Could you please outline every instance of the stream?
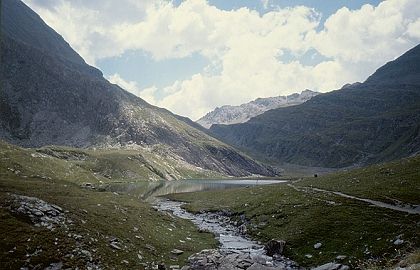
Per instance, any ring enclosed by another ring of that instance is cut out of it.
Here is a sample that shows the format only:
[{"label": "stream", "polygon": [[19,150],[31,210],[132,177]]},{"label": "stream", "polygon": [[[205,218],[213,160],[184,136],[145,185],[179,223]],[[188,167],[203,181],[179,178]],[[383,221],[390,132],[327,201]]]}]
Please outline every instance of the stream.
[{"label": "stream", "polygon": [[248,238],[244,233],[243,228],[234,226],[230,221],[228,214],[223,212],[215,213],[207,213],[193,214],[181,208],[185,203],[160,198],[153,204],[158,210],[168,212],[177,217],[190,220],[201,230],[213,233],[219,242],[219,246],[217,250],[206,250],[194,255],[189,258],[189,264],[181,269],[205,269],[246,269],[250,270],[265,269],[275,269],[279,270],[288,269],[300,269],[296,263],[280,255],[267,256],[263,245]]},{"label": "stream", "polygon": [[117,184],[113,184],[107,188],[114,192],[124,192],[149,202],[159,211],[164,212],[182,219],[187,219],[194,223],[200,230],[212,233],[220,243],[217,249],[204,250],[189,257],[189,264],[183,267],[182,270],[204,270],[223,269],[227,270],[234,269],[260,270],[271,269],[284,270],[301,269],[296,263],[280,255],[267,256],[264,245],[250,239],[246,234],[246,229],[245,225],[238,227],[233,224],[230,219],[229,214],[225,212],[211,213],[204,213],[194,214],[186,211],[183,207],[185,203],[176,201],[172,201],[162,197],[169,194],[188,192],[194,192],[210,190],[216,190],[272,184],[282,184],[288,182],[279,180],[264,180],[260,179],[250,180],[229,180],[222,179],[218,180],[192,180],[172,181],[144,182]]}]

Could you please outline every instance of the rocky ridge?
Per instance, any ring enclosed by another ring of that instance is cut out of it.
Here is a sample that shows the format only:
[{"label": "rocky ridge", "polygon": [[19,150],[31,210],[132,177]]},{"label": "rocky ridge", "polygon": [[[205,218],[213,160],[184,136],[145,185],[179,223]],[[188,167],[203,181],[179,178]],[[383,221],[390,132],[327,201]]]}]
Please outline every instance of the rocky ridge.
[{"label": "rocky ridge", "polygon": [[253,101],[237,106],[226,105],[218,108],[208,113],[196,122],[206,128],[210,128],[214,124],[223,124],[228,125],[232,124],[243,123],[254,117],[263,113],[268,110],[297,105],[305,102],[309,100],[313,97],[319,94],[319,92],[315,92],[307,89],[300,93],[296,93],[286,96],[280,96],[264,98],[259,98]]}]

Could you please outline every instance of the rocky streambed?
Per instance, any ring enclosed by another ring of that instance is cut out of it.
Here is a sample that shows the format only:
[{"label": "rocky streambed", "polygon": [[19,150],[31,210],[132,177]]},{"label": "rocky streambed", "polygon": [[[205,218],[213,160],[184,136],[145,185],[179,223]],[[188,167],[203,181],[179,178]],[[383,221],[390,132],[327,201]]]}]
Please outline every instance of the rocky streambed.
[{"label": "rocky streambed", "polygon": [[[250,270],[263,269],[274,269],[281,270],[302,269],[297,263],[281,255],[281,250],[283,249],[284,243],[280,241],[271,242],[271,253],[276,253],[268,257],[265,246],[248,238],[244,232],[244,227],[238,227],[233,225],[227,213],[222,212],[214,213],[205,213],[193,214],[188,212],[182,208],[184,202],[178,202],[165,199],[160,199],[153,205],[160,211],[164,211],[181,218],[190,220],[201,230],[210,232],[214,234],[220,244],[218,249],[204,250],[189,257],[189,264],[181,269],[186,270],[200,269],[204,270],[223,269],[227,270],[232,269],[245,269]],[[278,252],[272,250],[276,248]]]}]

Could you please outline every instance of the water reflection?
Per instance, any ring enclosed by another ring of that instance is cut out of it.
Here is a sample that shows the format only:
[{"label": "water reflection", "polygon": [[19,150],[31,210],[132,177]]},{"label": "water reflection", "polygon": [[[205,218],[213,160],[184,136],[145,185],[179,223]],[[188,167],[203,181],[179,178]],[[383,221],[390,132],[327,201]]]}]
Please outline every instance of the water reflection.
[{"label": "water reflection", "polygon": [[212,190],[219,190],[259,185],[274,184],[283,183],[287,181],[275,180],[183,180],[179,181],[169,181],[147,182],[142,182],[123,184],[113,184],[108,187],[108,190],[115,192],[121,192],[135,195],[140,198],[144,199],[176,193],[192,192]]}]

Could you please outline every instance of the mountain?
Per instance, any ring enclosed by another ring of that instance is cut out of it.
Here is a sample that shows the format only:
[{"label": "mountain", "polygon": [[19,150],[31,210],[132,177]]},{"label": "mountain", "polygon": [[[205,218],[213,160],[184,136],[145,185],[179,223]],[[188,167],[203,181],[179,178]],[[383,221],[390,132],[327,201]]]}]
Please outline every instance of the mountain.
[{"label": "mountain", "polygon": [[226,105],[218,108],[208,113],[196,122],[208,129],[214,124],[227,124],[225,125],[243,123],[254,117],[272,109],[297,105],[305,102],[315,96],[319,94],[319,93],[307,89],[301,92],[301,94],[296,93],[286,96],[282,96],[263,98],[259,98],[253,101],[237,106]]},{"label": "mountain", "polygon": [[386,161],[417,154],[420,152],[420,44],[407,52],[397,59],[386,64],[380,68],[363,83],[348,85],[339,90],[319,95],[300,105],[290,107],[271,110],[251,119],[246,123],[231,125],[213,125],[210,130],[216,137],[240,148],[253,155],[277,162],[286,162],[304,165],[330,167],[341,167]]},{"label": "mountain", "polygon": [[41,18],[22,2],[17,0],[3,0],[2,5],[1,32],[1,55],[0,130],[0,138],[12,143],[26,147],[39,147],[49,145],[56,145],[85,148],[120,149],[136,149],[141,153],[151,153],[159,157],[162,163],[179,165],[179,170],[213,171],[226,175],[243,176],[255,174],[262,175],[275,175],[273,170],[261,165],[233,148],[207,135],[195,127],[191,120],[175,115],[166,110],[153,106],[104,79],[101,72],[97,69],[88,65],[65,41],[61,36],[43,22]]}]

